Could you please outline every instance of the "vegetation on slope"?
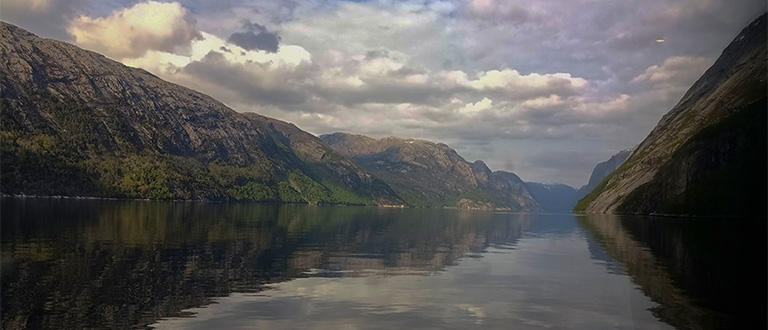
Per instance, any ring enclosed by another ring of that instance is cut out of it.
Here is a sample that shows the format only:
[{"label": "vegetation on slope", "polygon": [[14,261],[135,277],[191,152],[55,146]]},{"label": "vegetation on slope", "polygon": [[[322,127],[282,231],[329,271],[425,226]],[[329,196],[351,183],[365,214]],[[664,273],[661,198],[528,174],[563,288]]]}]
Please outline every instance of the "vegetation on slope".
[{"label": "vegetation on slope", "polygon": [[[370,174],[352,170],[342,171],[338,164],[354,164],[342,156],[333,154],[321,167],[310,160],[278,131],[233,110],[206,95],[162,80],[143,70],[127,67],[98,54],[58,41],[40,38],[12,25],[0,21],[0,57],[5,58],[0,67],[0,194],[14,195],[79,196],[170,200],[196,200],[355,204],[398,204],[399,199],[385,183],[371,179]],[[323,148],[331,150],[315,137],[293,126],[294,135],[312,137]]]}]

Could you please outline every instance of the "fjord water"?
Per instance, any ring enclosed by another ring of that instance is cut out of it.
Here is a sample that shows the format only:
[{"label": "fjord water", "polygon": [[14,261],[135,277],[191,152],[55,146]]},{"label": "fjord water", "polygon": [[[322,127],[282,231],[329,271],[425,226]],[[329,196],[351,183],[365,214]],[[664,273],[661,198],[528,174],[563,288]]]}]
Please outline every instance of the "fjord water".
[{"label": "fjord water", "polygon": [[469,329],[473,328],[665,329],[765,328],[766,290],[765,222],[730,219],[684,219],[556,214],[520,214],[442,209],[398,209],[390,208],[70,200],[2,199],[2,329],[122,328],[199,329],[256,328]]}]

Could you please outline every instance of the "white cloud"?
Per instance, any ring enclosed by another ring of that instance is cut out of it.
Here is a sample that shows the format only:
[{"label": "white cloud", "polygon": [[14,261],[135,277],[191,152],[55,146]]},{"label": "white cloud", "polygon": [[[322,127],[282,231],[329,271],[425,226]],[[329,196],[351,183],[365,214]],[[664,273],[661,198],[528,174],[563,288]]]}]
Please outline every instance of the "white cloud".
[{"label": "white cloud", "polygon": [[123,59],[123,64],[130,66],[144,69],[161,76],[168,76],[174,74],[181,68],[189,64],[191,61],[189,56],[178,55],[154,50],[148,50],[142,57]]},{"label": "white cloud", "polygon": [[109,16],[92,18],[84,15],[73,20],[67,30],[74,38],[76,43],[82,47],[97,51],[117,59],[142,57],[147,51],[154,50],[168,52],[173,52],[188,46],[190,42],[200,36],[195,26],[195,21],[186,9],[177,2],[165,3],[151,1],[136,4],[132,7],[112,12]]},{"label": "white cloud", "polygon": [[650,82],[658,89],[667,89],[671,88],[676,89],[686,89],[713,63],[710,59],[692,56],[675,56],[667,58],[661,65],[653,65],[647,68],[644,72],[633,78],[632,82]]},{"label": "white cloud", "polygon": [[523,107],[535,109],[546,108],[563,105],[565,101],[560,96],[556,95],[551,95],[547,97],[542,97],[531,99],[525,101],[520,104]]},{"label": "white cloud", "polygon": [[592,102],[588,101],[582,102],[574,106],[574,110],[582,114],[604,115],[627,110],[629,109],[629,105],[633,98],[626,94],[622,94],[617,97],[603,102]]},{"label": "white cloud", "polygon": [[492,99],[485,98],[475,103],[468,103],[458,111],[463,114],[472,115],[485,110],[492,109],[493,105]]},{"label": "white cloud", "polygon": [[565,73],[545,74],[532,73],[527,75],[522,75],[516,70],[505,69],[503,70],[492,70],[478,74],[478,78],[475,80],[464,82],[467,85],[479,90],[493,90],[520,91],[543,89],[561,88],[570,89],[581,89],[587,86],[587,81],[581,78],[573,77],[569,74]]}]

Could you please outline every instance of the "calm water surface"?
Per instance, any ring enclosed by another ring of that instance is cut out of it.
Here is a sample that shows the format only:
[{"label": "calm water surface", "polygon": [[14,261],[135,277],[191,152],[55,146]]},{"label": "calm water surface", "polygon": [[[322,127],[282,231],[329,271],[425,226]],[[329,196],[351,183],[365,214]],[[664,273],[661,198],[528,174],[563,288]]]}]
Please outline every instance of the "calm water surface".
[{"label": "calm water surface", "polygon": [[404,328],[435,329],[673,329],[766,328],[766,219],[747,221],[730,219],[690,220],[645,217],[579,216],[568,214],[519,214],[431,209],[405,209],[186,203],[2,199],[2,214],[2,327],[6,329],[155,328],[161,329],[296,328],[333,329],[381,329]]}]

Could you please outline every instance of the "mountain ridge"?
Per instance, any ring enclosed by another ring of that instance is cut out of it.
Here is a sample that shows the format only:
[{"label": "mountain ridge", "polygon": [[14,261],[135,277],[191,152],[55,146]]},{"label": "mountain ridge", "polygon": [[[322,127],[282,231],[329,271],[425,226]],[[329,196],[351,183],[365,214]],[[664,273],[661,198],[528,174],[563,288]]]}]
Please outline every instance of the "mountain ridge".
[{"label": "mountain ridge", "polygon": [[41,38],[8,23],[0,22],[0,74],[0,133],[2,137],[2,184],[0,190],[4,195],[55,195],[153,199],[257,201],[268,202],[397,205],[404,204],[389,188],[370,178],[370,174],[346,163],[343,158],[336,157],[337,162],[323,164],[324,168],[337,166],[349,170],[336,177],[333,171],[319,171],[317,165],[304,161],[268,123],[239,113],[207,95],[163,80],[142,69],[128,67],[98,54],[64,42]]},{"label": "mountain ridge", "polygon": [[493,209],[534,211],[541,210],[540,206],[532,196],[522,180],[513,173],[501,171],[491,171],[483,161],[468,162],[453,149],[446,144],[420,139],[389,137],[377,139],[358,134],[342,133],[330,133],[318,137],[342,154],[353,159],[359,164],[386,182],[403,198],[412,205],[427,206],[449,206],[462,208]]}]

